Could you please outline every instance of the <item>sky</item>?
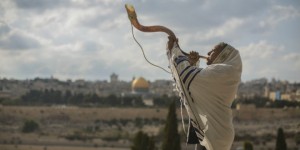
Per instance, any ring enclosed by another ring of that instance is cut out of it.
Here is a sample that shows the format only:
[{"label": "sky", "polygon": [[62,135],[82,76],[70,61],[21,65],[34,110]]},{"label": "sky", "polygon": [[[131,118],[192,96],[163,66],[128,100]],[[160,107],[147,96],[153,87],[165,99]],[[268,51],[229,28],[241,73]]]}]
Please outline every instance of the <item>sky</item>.
[{"label": "sky", "polygon": [[[134,5],[140,23],[144,25],[162,25],[172,29],[178,38],[181,48],[187,52],[193,50],[205,55],[218,43],[222,41],[228,43],[240,51],[243,64],[242,82],[265,77],[269,80],[273,78],[293,82],[300,82],[300,0],[250,0],[246,1],[236,0],[219,1],[215,0],[108,0],[0,0],[0,78],[17,79],[50,78],[51,76],[63,80],[71,79],[102,80],[109,80],[109,76],[113,73],[118,74],[120,80],[130,80],[134,77],[143,77],[148,80],[167,79],[172,79],[171,75],[148,64],[145,60],[140,49],[133,39],[131,33],[131,26],[124,5],[128,3]],[[167,69],[168,63],[166,52],[167,35],[163,33],[145,33],[134,29],[134,34],[144,49],[148,60]],[[206,67],[206,60],[200,60],[200,67]]]}]

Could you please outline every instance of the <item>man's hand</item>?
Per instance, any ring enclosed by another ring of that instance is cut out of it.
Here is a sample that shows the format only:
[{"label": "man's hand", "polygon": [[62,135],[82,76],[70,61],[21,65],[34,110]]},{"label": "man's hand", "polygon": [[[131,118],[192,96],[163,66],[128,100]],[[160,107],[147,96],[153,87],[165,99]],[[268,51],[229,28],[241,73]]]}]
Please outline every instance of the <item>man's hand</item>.
[{"label": "man's hand", "polygon": [[198,52],[192,51],[191,51],[188,56],[188,58],[190,65],[191,65],[195,66],[198,61],[200,57]]},{"label": "man's hand", "polygon": [[178,46],[178,39],[174,38],[175,37],[168,36],[169,41],[168,42],[168,47],[167,47],[169,51],[172,50],[172,49],[174,45],[174,43],[177,43]]}]

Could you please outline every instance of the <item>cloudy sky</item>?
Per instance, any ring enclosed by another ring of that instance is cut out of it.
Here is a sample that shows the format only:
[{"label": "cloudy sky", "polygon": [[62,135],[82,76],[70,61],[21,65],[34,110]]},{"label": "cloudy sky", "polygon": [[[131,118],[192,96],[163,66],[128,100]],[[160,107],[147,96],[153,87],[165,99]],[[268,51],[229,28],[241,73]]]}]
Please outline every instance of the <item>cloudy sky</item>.
[{"label": "cloudy sky", "polygon": [[[171,75],[148,64],[144,59],[138,46],[134,41],[131,34],[131,27],[124,6],[127,2],[134,5],[140,22],[145,25],[153,25],[157,24],[166,26],[174,31],[178,38],[182,49],[186,51],[194,50],[204,55],[216,44],[221,41],[229,43],[240,50],[243,63],[243,71],[242,80],[247,81],[263,77],[300,82],[300,0],[250,0],[246,1],[236,0],[219,1],[215,0],[142,0],[137,1],[119,0],[0,0],[0,78],[29,79],[37,77],[48,78],[52,76],[63,80],[68,79],[106,80],[113,72],[119,75],[120,80],[131,80],[133,76],[142,76],[149,80],[162,79],[171,79]],[[164,33],[143,33],[135,30],[135,35],[144,48],[147,56],[151,61],[166,68],[168,64],[165,53],[167,37]],[[205,62],[201,61],[201,67],[205,67]]]}]

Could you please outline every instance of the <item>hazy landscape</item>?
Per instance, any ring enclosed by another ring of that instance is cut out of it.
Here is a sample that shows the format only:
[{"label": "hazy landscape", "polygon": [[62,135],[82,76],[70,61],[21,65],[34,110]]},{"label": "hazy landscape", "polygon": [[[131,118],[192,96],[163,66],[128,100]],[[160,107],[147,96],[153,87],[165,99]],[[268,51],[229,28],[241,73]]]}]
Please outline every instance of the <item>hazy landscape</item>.
[{"label": "hazy landscape", "polygon": [[[10,106],[1,106],[0,111],[0,133],[1,150],[26,149],[38,150],[39,149],[56,150],[60,149],[65,150],[72,149],[79,150],[84,149],[121,150],[129,150],[131,145],[131,140],[136,132],[141,130],[156,138],[157,145],[160,144],[161,135],[168,109],[163,108],[87,108],[72,106],[52,106],[46,107]],[[297,149],[295,135],[299,133],[300,125],[300,112],[299,108],[292,108],[289,110],[275,109],[271,110],[274,114],[284,112],[288,112],[291,116],[281,116],[276,115],[272,118],[265,119],[264,117],[253,120],[248,117],[250,113],[255,113],[256,110],[234,111],[235,116],[234,125],[235,123],[236,137],[232,148],[233,150],[243,146],[244,141],[252,141],[255,149],[264,149],[268,150],[274,149],[277,131],[279,127],[283,128],[285,132],[287,145],[291,149]],[[39,129],[31,133],[25,133],[21,131],[25,120],[33,120],[39,123]],[[181,133],[182,147],[185,148],[185,136],[182,130],[180,114],[180,110],[178,108],[177,113],[180,134]],[[193,146],[188,146],[187,149],[193,149]]]}]

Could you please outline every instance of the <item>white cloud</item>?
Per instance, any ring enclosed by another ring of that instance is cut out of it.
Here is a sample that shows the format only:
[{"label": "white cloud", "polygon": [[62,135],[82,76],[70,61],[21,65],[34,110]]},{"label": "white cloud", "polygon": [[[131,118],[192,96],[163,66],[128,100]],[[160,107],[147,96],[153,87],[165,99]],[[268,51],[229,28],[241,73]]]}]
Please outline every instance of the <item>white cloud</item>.
[{"label": "white cloud", "polygon": [[275,45],[265,40],[261,40],[261,41],[255,43],[251,43],[245,46],[237,47],[240,51],[243,63],[243,78],[255,78],[268,77],[266,78],[278,77],[283,73],[281,67],[285,64],[280,61],[280,56],[278,56],[278,53],[281,53],[285,51],[285,50],[284,46],[280,45]]},{"label": "white cloud", "polygon": [[224,22],[224,24],[219,27],[211,29],[206,33],[205,33],[203,38],[206,40],[207,40],[217,37],[222,37],[228,35],[242,25],[243,25],[244,21],[243,19],[236,18],[232,18],[228,20],[229,21]]},{"label": "white cloud", "polygon": [[26,31],[21,30],[17,29],[10,29],[10,30],[6,35],[2,35],[0,38],[0,48],[3,50],[22,50],[33,49],[41,47],[41,46],[46,44],[50,42],[49,41]]},{"label": "white cloud", "polygon": [[272,58],[273,54],[284,49],[284,47],[279,45],[278,46],[274,45],[271,44],[264,40],[262,40],[257,43],[250,43],[249,45],[245,46],[239,47],[239,49],[241,52],[242,57],[245,59],[262,58],[260,59]]},{"label": "white cloud", "polygon": [[269,28],[273,28],[278,24],[288,19],[298,17],[300,16],[300,11],[295,8],[292,6],[287,6],[275,5],[269,10],[268,15],[265,19],[259,22],[260,27],[263,28],[267,29]]},{"label": "white cloud", "polygon": [[[300,53],[289,53],[287,54],[282,57],[282,59],[292,66],[295,65],[296,68],[300,68]],[[300,69],[298,69],[299,70],[300,72]]]},{"label": "white cloud", "polygon": [[1,0],[0,5],[0,21],[3,22],[9,23],[13,20],[15,20],[18,16],[17,17],[17,12],[16,8],[15,3],[14,3],[10,0]]}]

